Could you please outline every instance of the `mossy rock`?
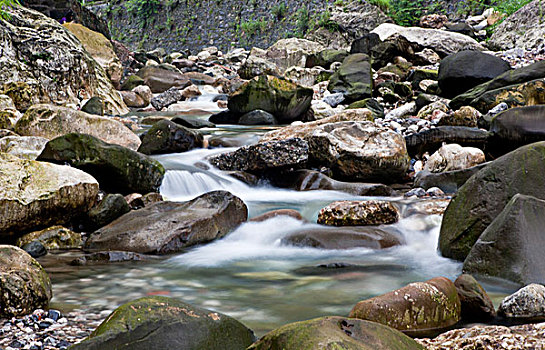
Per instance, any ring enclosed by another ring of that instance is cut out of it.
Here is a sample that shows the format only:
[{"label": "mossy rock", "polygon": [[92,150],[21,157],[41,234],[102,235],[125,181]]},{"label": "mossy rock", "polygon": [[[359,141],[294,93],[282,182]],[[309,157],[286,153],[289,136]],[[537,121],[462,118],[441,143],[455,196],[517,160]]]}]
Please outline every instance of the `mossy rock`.
[{"label": "mossy rock", "polygon": [[332,63],[337,62],[342,62],[350,54],[344,50],[327,49],[318,53],[312,54],[307,57],[306,62],[306,67],[310,68],[318,66],[328,69]]},{"label": "mossy rock", "polygon": [[38,160],[64,164],[67,163],[92,175],[97,179],[102,189],[108,192],[119,192],[123,194],[156,192],[159,188],[165,173],[163,166],[157,161],[147,156],[118,145],[110,144],[90,135],[84,134],[71,133],[54,139],[47,143]]},{"label": "mossy rock", "polygon": [[512,197],[517,194],[530,195],[540,199],[545,199],[545,142],[538,142],[520,148],[497,159],[471,177],[460,189],[455,197],[448,206],[443,218],[439,239],[439,248],[443,256],[459,260],[464,260],[475,243],[484,231],[500,213]]},{"label": "mossy rock", "polygon": [[477,98],[471,101],[470,105],[476,108],[482,113],[486,113],[491,109],[503,102],[507,104],[510,108],[517,107],[545,104],[545,79],[538,79],[521,84],[508,86],[486,92]]},{"label": "mossy rock", "polygon": [[363,320],[331,316],[288,324],[267,334],[254,344],[247,350],[319,350],[323,349],[340,350],[417,350],[425,349],[414,340],[394,329],[377,323]]},{"label": "mossy rock", "polygon": [[185,152],[195,148],[203,147],[203,136],[199,131],[192,130],[168,120],[161,120],[155,124],[142,136],[142,143],[137,151],[148,155],[155,154],[174,153]]},{"label": "mossy rock", "polygon": [[235,92],[229,97],[228,106],[230,111],[241,115],[259,109],[263,110],[272,114],[280,121],[287,122],[296,120],[300,120],[310,107],[313,95],[313,89],[300,86],[287,80],[271,76],[261,75],[245,83]]},{"label": "mossy rock", "polygon": [[373,118],[384,118],[384,107],[376,100],[372,98],[368,98],[366,99],[354,102],[347,107],[347,109],[354,109],[365,108],[369,109],[372,113]]},{"label": "mossy rock", "polygon": [[136,87],[142,85],[146,84],[145,83],[144,79],[136,75],[130,75],[121,86],[121,90],[126,91],[130,91]]},{"label": "mossy rock", "polygon": [[51,284],[49,277],[40,264],[27,253],[18,247],[6,245],[0,245],[0,317],[9,317],[25,315],[30,313],[38,308],[47,308],[52,295]]},{"label": "mossy rock", "polygon": [[461,315],[461,303],[454,284],[448,279],[441,276],[424,282],[418,282],[412,283],[402,288],[379,296],[359,302],[350,312],[349,317],[373,321],[389,326],[411,335],[428,336],[439,333],[459,322]]},{"label": "mossy rock", "polygon": [[11,118],[13,117],[13,113],[9,111],[0,111],[0,129],[7,129],[9,130],[13,128],[13,123]]},{"label": "mossy rock", "polygon": [[349,103],[371,97],[373,89],[373,83],[370,60],[369,56],[362,54],[353,54],[346,57],[341,66],[333,75],[328,86],[328,90],[333,93],[340,92],[344,94],[346,103]]},{"label": "mossy rock", "polygon": [[39,103],[39,94],[36,88],[31,87],[30,85],[24,82],[13,82],[4,84],[2,93],[10,97],[15,105],[16,109],[22,112],[26,111],[28,108],[34,104]]},{"label": "mossy rock", "polygon": [[249,346],[255,339],[253,332],[235,319],[219,313],[196,307],[173,298],[155,296],[138,299],[125,304],[116,309],[87,339],[71,348],[73,350],[103,350],[107,349],[128,350],[171,349],[198,350],[241,350]]}]

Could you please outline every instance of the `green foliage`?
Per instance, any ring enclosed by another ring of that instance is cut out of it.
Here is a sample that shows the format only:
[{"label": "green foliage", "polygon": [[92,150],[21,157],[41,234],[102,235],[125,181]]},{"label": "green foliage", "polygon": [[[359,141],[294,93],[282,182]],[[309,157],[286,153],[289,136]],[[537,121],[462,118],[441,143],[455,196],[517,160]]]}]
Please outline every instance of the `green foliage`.
[{"label": "green foliage", "polygon": [[248,36],[265,32],[269,24],[269,22],[263,19],[259,21],[254,20],[250,21],[241,22],[238,28],[238,31],[242,31],[243,32]]},{"label": "green foliage", "polygon": [[427,4],[425,0],[391,0],[389,3],[389,8],[388,15],[393,19],[396,24],[406,26],[412,26],[417,24],[423,15],[431,13],[436,13],[440,11],[440,6],[438,3],[434,2]]},{"label": "green foliage", "polygon": [[310,20],[309,11],[307,7],[301,7],[296,13],[296,33],[298,37],[303,37],[307,32],[310,28]]},{"label": "green foliage", "polygon": [[337,22],[333,21],[330,19],[331,15],[329,11],[325,11],[318,16],[316,23],[316,27],[320,27],[325,28],[331,32],[334,32],[339,30],[339,25]]},{"label": "green foliage", "polygon": [[148,19],[149,18],[156,14],[161,6],[161,0],[130,0],[126,2],[127,10],[136,16],[142,19],[147,23]]},{"label": "green foliage", "polygon": [[10,18],[10,14],[5,11],[7,7],[13,7],[20,4],[18,0],[0,0],[0,19],[2,19],[6,20]]},{"label": "green foliage", "polygon": [[335,6],[344,6],[344,1],[342,0],[336,0],[334,3]]},{"label": "green foliage", "polygon": [[[387,12],[390,8],[390,0],[368,0],[367,2],[380,8],[382,11]],[[359,0],[362,1],[364,0]]]},{"label": "green foliage", "polygon": [[287,7],[286,3],[282,3],[280,4],[274,5],[271,9],[272,16],[279,20],[286,16],[287,11]]}]

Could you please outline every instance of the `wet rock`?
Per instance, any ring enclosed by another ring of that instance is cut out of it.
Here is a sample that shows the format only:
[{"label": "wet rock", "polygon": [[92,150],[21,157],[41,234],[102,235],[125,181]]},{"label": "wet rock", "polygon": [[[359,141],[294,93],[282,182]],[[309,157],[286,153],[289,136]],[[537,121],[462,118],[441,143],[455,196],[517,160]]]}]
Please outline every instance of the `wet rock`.
[{"label": "wet rock", "polygon": [[248,348],[248,350],[258,350],[281,349],[288,350],[311,349],[335,349],[333,348],[356,350],[418,350],[424,348],[410,338],[393,329],[377,323],[340,317],[331,316],[289,324],[272,331]]},{"label": "wet rock", "polygon": [[478,119],[482,117],[481,113],[473,107],[469,106],[463,106],[458,110],[441,118],[438,123],[439,126],[458,126],[473,127],[477,127]]},{"label": "wet rock", "polygon": [[463,147],[457,144],[447,144],[449,145],[444,145],[436,152],[431,155],[425,165],[424,170],[434,173],[449,171],[461,170],[473,167],[477,165],[485,162],[485,156],[482,150],[472,147]]},{"label": "wet rock", "polygon": [[369,56],[362,54],[354,54],[346,57],[341,66],[333,75],[330,79],[328,90],[333,93],[342,93],[348,103],[372,97],[373,83],[370,60]]},{"label": "wet rock", "polygon": [[151,99],[151,104],[156,110],[160,111],[164,108],[169,106],[183,99],[181,91],[179,88],[174,87],[169,89],[155,97]]},{"label": "wet rock", "polygon": [[425,189],[437,187],[447,193],[456,193],[461,186],[472,176],[487,165],[489,163],[483,163],[470,168],[459,170],[449,171],[438,173],[432,173],[428,171],[422,171],[418,173],[415,178],[414,186],[421,187]]},{"label": "wet rock", "polygon": [[83,112],[63,107],[59,107],[51,105],[35,105],[31,107],[17,123],[15,127],[15,131],[22,136],[37,136],[44,137],[50,140],[63,135],[74,132],[88,134],[98,138],[105,142],[116,144],[136,150],[140,144],[140,139],[129,129],[120,122],[110,118],[91,115]]},{"label": "wet rock", "polygon": [[164,254],[177,252],[189,246],[208,242],[223,237],[247,219],[247,207],[240,199],[225,191],[216,191],[207,193],[187,202],[180,203],[164,201],[152,204],[142,209],[130,212],[122,216],[108,225],[92,233],[85,245],[86,249],[91,251],[104,250],[114,250],[129,251],[141,253]]},{"label": "wet rock", "polygon": [[399,213],[397,208],[389,201],[373,201],[340,201],[334,202],[321,209],[318,215],[318,223],[333,226],[363,226],[389,224],[396,223],[399,219]]},{"label": "wet rock", "polygon": [[96,350],[109,348],[124,349],[148,349],[155,348],[160,349],[213,350],[217,349],[234,350],[243,349],[250,345],[255,339],[253,332],[234,319],[223,314],[199,308],[172,298],[156,296],[138,299],[125,304],[116,309],[91,335],[87,340],[72,347],[75,350]]},{"label": "wet rock", "polygon": [[36,259],[37,258],[43,256],[47,254],[47,250],[41,242],[37,241],[32,241],[22,246],[21,249],[28,253],[31,257]]},{"label": "wet rock", "polygon": [[57,224],[67,223],[70,219],[87,211],[95,203],[98,192],[98,184],[94,178],[80,170],[65,166],[36,161],[24,160],[8,155],[0,155],[0,187],[2,191],[0,197],[0,210],[3,214],[0,218],[0,237],[4,238],[9,237],[17,238],[26,230]]},{"label": "wet rock", "polygon": [[366,183],[346,182],[337,181],[317,171],[307,170],[302,169],[286,174],[282,174],[273,180],[275,185],[300,191],[321,190],[330,190],[339,191],[361,196],[389,196],[393,194],[393,191],[391,187],[381,184]]},{"label": "wet rock", "polygon": [[461,304],[461,315],[463,320],[468,321],[486,321],[494,318],[496,314],[494,306],[488,295],[482,286],[471,275],[463,274],[456,279],[454,283],[456,287]]},{"label": "wet rock", "polygon": [[163,167],[159,162],[144,155],[118,145],[106,143],[90,135],[71,133],[49,141],[43,152],[38,158],[40,160],[63,164],[67,163],[94,176],[100,184],[101,189],[115,193],[120,192],[124,194],[135,192],[144,193],[157,191],[162,181],[165,171]]},{"label": "wet rock", "polygon": [[482,51],[484,48],[475,40],[463,34],[449,32],[440,30],[414,27],[403,27],[389,23],[383,23],[371,32],[378,34],[381,40],[385,40],[392,35],[398,34],[404,37],[410,42],[425,48],[429,48],[433,50],[443,57],[463,50],[477,50]]},{"label": "wet rock", "polygon": [[446,278],[438,277],[427,281],[412,283],[400,289],[369,299],[359,302],[351,311],[349,317],[363,319],[381,323],[408,334],[427,334],[438,332],[456,324],[460,319],[461,307],[459,298],[454,284]]},{"label": "wet rock", "polygon": [[135,87],[143,85],[145,85],[145,83],[144,79],[143,79],[137,75],[130,75],[121,86],[121,90],[124,91],[132,91]]},{"label": "wet rock", "polygon": [[543,47],[543,33],[545,29],[542,18],[542,4],[541,0],[535,0],[530,2],[502,22],[494,31],[489,42],[489,47],[499,50],[505,50],[515,48],[523,48],[527,49]]},{"label": "wet rock", "polygon": [[520,289],[513,294],[505,298],[501,303],[498,310],[498,314],[504,317],[520,321],[541,321],[545,319],[545,286],[538,284],[530,284]]},{"label": "wet rock", "polygon": [[200,132],[186,128],[171,121],[165,120],[161,120],[153,125],[144,135],[142,139],[142,143],[138,149],[138,152],[148,155],[156,154],[173,153],[185,152],[195,148],[203,148],[203,137]]},{"label": "wet rock", "polygon": [[208,121],[194,118],[181,116],[178,116],[173,118],[172,117],[171,121],[177,124],[191,129],[212,128],[213,128],[217,125]]},{"label": "wet rock", "polygon": [[48,250],[69,249],[80,248],[82,244],[82,239],[81,234],[72,231],[62,226],[52,226],[52,227],[39,231],[29,233],[17,239],[16,244],[19,247],[24,248],[28,244],[34,242],[39,242],[42,246]]},{"label": "wet rock", "polygon": [[384,249],[403,244],[403,242],[399,235],[374,227],[360,227],[356,226],[348,227],[334,227],[323,226],[312,228],[299,230],[289,234],[282,239],[283,244],[301,247],[310,247],[322,249],[331,249],[335,250],[344,249],[367,248],[374,249]]},{"label": "wet rock", "polygon": [[257,185],[259,181],[259,180],[258,176],[246,172],[240,171],[227,171],[226,174],[248,185],[253,186]]},{"label": "wet rock", "polygon": [[137,72],[137,76],[141,77],[144,81],[145,85],[149,86],[153,93],[162,93],[174,87],[183,89],[191,84],[189,78],[180,73],[177,69],[171,66],[163,65],[149,65],[144,67]]},{"label": "wet rock", "polygon": [[541,214],[545,208],[545,201],[527,195],[515,194],[503,209],[482,233],[469,252],[464,262],[464,272],[506,279],[522,285],[535,282],[545,284],[545,265],[541,257],[542,247],[545,242],[542,231],[545,220]]},{"label": "wet rock", "polygon": [[[74,104],[79,105],[80,101],[95,96],[102,98],[105,104],[105,111],[110,114],[123,114],[129,111],[118,94],[115,90],[106,73],[84,48],[80,42],[63,27],[59,22],[39,13],[21,6],[10,8],[10,20],[2,26],[0,36],[0,45],[3,53],[0,65],[0,82],[17,82],[26,84],[28,94],[22,101],[18,98],[14,99],[15,105],[23,111],[31,105],[37,103]],[[12,90],[15,94],[6,93],[11,97],[20,96]]]},{"label": "wet rock", "polygon": [[49,140],[45,138],[41,137],[29,136],[8,136],[0,138],[0,152],[8,153],[17,157],[30,160],[35,160],[42,151],[46,144]]},{"label": "wet rock", "polygon": [[432,153],[436,151],[445,143],[455,143],[465,147],[471,147],[483,149],[489,133],[486,131],[475,128],[461,127],[442,126],[406,136],[405,139],[409,155],[413,157],[424,154],[426,152]]},{"label": "wet rock", "polygon": [[155,192],[151,192],[144,195],[138,194],[132,194],[125,197],[125,198],[128,203],[131,210],[135,210],[143,208],[157,202],[163,201],[163,198],[161,194]]},{"label": "wet rock", "polygon": [[47,308],[52,295],[51,284],[49,277],[41,265],[28,254],[21,249],[13,246],[4,245],[0,245],[0,317],[10,317],[28,314],[38,308]]},{"label": "wet rock", "polygon": [[242,115],[238,121],[238,124],[245,125],[276,125],[277,123],[276,118],[271,114],[265,111],[261,110],[255,110]]},{"label": "wet rock", "polygon": [[213,115],[207,120],[210,122],[216,124],[237,124],[239,119],[241,115],[230,110],[227,110],[220,112]]},{"label": "wet rock", "polygon": [[490,136],[486,146],[486,150],[495,156],[499,156],[531,143],[537,142],[545,139],[545,105],[512,108],[500,113],[492,118],[490,128]]},{"label": "wet rock", "polygon": [[308,88],[302,87],[286,80],[270,76],[261,75],[245,83],[229,97],[228,107],[231,112],[239,114],[243,114],[260,109],[272,114],[281,122],[288,122],[296,120],[300,120],[310,107],[313,94],[313,90]]},{"label": "wet rock", "polygon": [[87,228],[90,230],[94,230],[108,224],[131,210],[125,198],[120,194],[107,194],[103,199],[88,212],[87,217]]},{"label": "wet rock", "polygon": [[302,216],[297,210],[291,209],[277,209],[279,210],[275,210],[267,212],[255,217],[248,221],[255,222],[261,222],[280,216],[286,216],[294,218],[301,221],[305,221],[305,220]]},{"label": "wet rock", "polygon": [[442,96],[451,98],[461,94],[480,84],[484,83],[510,70],[511,70],[509,63],[495,56],[477,51],[470,51],[468,50],[449,55],[440,62],[438,80]]},{"label": "wet rock", "polygon": [[471,248],[483,232],[500,213],[513,196],[519,193],[534,196],[540,199],[545,199],[545,180],[542,175],[545,170],[545,142],[540,142],[522,147],[495,160],[471,177],[460,189],[445,213],[442,224],[439,239],[439,249],[444,256],[460,260],[465,259]]},{"label": "wet rock", "polygon": [[104,252],[99,252],[87,254],[83,257],[78,258],[71,261],[69,265],[76,266],[82,266],[94,264],[113,263],[136,261],[150,260],[150,257],[145,255],[131,252],[117,251],[106,251]]},{"label": "wet rock", "polygon": [[317,127],[308,138],[310,158],[311,162],[331,168],[336,178],[366,181],[377,181],[389,183],[397,181],[404,177],[408,169],[409,159],[403,138],[392,130],[378,126],[371,122],[341,122],[322,125]]},{"label": "wet rock", "polygon": [[104,106],[103,102],[101,98],[94,96],[96,97],[92,97],[82,106],[81,111],[90,114],[94,115],[103,116],[104,114]]},{"label": "wet rock", "polygon": [[62,25],[75,35],[82,44],[85,49],[91,56],[104,70],[114,85],[118,88],[123,74],[123,68],[120,61],[115,52],[112,44],[109,39],[100,33],[92,30],[78,23],[71,22],[67,22]]},{"label": "wet rock", "polygon": [[458,109],[463,106],[470,105],[476,107],[481,113],[485,113],[493,107],[484,106],[484,110],[479,109],[476,104],[483,95],[494,95],[496,90],[502,91],[502,89],[510,86],[517,85],[536,80],[545,78],[545,59],[524,67],[508,71],[487,82],[477,86],[474,88],[454,98],[449,105],[453,109]]},{"label": "wet rock", "polygon": [[292,168],[293,167],[298,168],[306,165],[308,158],[308,143],[300,138],[291,138],[286,140],[265,142],[253,145],[242,147],[235,151],[215,156],[209,159],[209,162],[221,170],[232,170],[246,171],[251,173],[274,169]]}]

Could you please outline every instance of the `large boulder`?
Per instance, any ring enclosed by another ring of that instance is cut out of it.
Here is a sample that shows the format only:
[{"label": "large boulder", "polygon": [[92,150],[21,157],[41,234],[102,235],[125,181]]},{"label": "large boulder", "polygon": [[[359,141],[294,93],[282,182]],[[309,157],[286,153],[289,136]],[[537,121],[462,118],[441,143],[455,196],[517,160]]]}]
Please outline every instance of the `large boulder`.
[{"label": "large boulder", "polygon": [[0,245],[0,317],[6,318],[28,314],[39,308],[47,309],[52,295],[51,283],[49,277],[41,265],[28,254],[21,249],[14,246],[6,245]]},{"label": "large boulder", "polygon": [[389,23],[383,23],[371,32],[378,34],[381,40],[385,40],[391,36],[397,34],[406,38],[409,42],[414,43],[421,47],[431,49],[443,57],[463,50],[477,50],[481,51],[485,49],[476,41],[470,37],[462,34],[434,29],[414,27],[404,27]]},{"label": "large boulder", "polygon": [[[510,86],[515,86],[538,79],[542,79],[545,78],[545,60],[541,60],[530,65],[520,68],[508,71],[487,82],[477,86],[470,90],[458,96],[451,101],[449,105],[451,109],[458,109],[463,106],[470,105],[474,100],[478,101],[481,96],[490,92]],[[489,110],[481,111],[481,112],[485,113]]]},{"label": "large boulder", "polygon": [[472,51],[466,50],[448,56],[442,60],[439,66],[438,81],[441,90],[441,94],[446,97],[451,98],[465,92],[478,85],[488,81],[511,69],[509,63],[495,56],[478,51]]},{"label": "large boulder", "polygon": [[482,163],[485,162],[485,155],[483,151],[477,148],[471,147],[463,147],[457,144],[445,144],[436,152],[430,156],[425,165],[424,169],[433,173],[435,173],[467,169]]},{"label": "large boulder", "polygon": [[281,242],[288,245],[292,245],[300,247],[309,247],[323,249],[332,249],[336,250],[361,248],[378,249],[384,249],[400,245],[404,242],[400,236],[377,227],[363,227],[359,226],[345,227],[337,227],[321,226],[301,230],[291,233],[284,237]]},{"label": "large boulder", "polygon": [[536,49],[545,44],[545,40],[543,34],[545,31],[545,24],[543,20],[543,7],[545,4],[542,0],[535,0],[530,2],[503,21],[494,31],[489,41],[488,45],[495,50],[506,50],[514,48]]},{"label": "large boulder", "polygon": [[199,131],[192,130],[168,120],[161,120],[153,125],[142,137],[142,143],[138,149],[138,152],[149,155],[156,154],[185,152],[194,148],[198,148],[203,147],[203,136]]},{"label": "large boulder", "polygon": [[109,39],[100,33],[92,30],[78,23],[71,22],[67,22],[62,25],[77,37],[85,49],[101,67],[105,70],[113,84],[118,87],[123,75],[123,68],[120,61],[115,52],[112,44]]},{"label": "large boulder", "polygon": [[545,201],[526,195],[516,194],[507,204],[502,211],[483,232],[471,249],[464,262],[464,271],[469,273],[506,279],[522,285],[533,283],[545,284],[545,263],[542,257],[542,248],[545,243],[545,235],[543,235],[543,228],[545,224],[545,218],[542,214],[545,210]]},{"label": "large boulder", "polygon": [[487,141],[486,150],[494,155],[499,156],[516,149],[524,145],[540,141],[545,139],[545,105],[532,106],[512,108],[498,114],[492,119],[490,127],[490,136]]},{"label": "large boulder", "polygon": [[289,324],[272,331],[248,348],[248,350],[265,350],[280,349],[284,350],[321,349],[366,350],[420,350],[424,348],[414,340],[396,330],[374,322],[340,317],[330,316]]},{"label": "large boulder", "polygon": [[484,114],[501,103],[506,103],[509,108],[524,106],[530,106],[534,105],[545,104],[545,79],[538,79],[520,84],[507,86],[486,92],[473,100],[470,104]]},{"label": "large boulder", "polygon": [[68,222],[74,217],[86,212],[95,203],[99,189],[97,181],[91,176],[77,169],[66,166],[22,159],[4,154],[0,154],[0,202],[0,238],[15,238],[26,230],[49,226],[55,224],[63,224]]},{"label": "large boulder", "polygon": [[235,319],[220,313],[196,307],[172,298],[157,296],[138,299],[127,303],[118,308],[91,334],[89,338],[70,348],[74,350],[100,350],[107,349],[130,350],[163,349],[208,350],[224,349],[229,350],[237,350],[244,349],[251,344],[255,339],[253,332]]},{"label": "large boulder", "polygon": [[115,90],[106,73],[84,48],[77,38],[66,29],[58,22],[37,12],[20,6],[9,8],[10,20],[4,21],[0,29],[0,80],[4,83],[17,83],[24,82],[28,85],[33,103],[53,103],[61,105],[72,103],[79,105],[81,101],[94,96],[101,97],[105,103],[105,109],[107,113],[116,114],[123,114],[129,111],[119,95]]},{"label": "large boulder", "polygon": [[24,115],[17,123],[14,130],[19,134],[25,136],[37,136],[44,137],[50,140],[68,133],[80,133],[92,135],[106,142],[120,145],[135,150],[138,148],[141,142],[137,135],[120,122],[110,118],[93,115],[83,112],[64,107],[42,104],[44,105],[35,105],[28,109]]},{"label": "large boulder", "polygon": [[302,87],[296,84],[283,79],[271,76],[261,75],[245,83],[229,97],[228,104],[229,111],[242,115],[254,110],[261,109],[274,115],[279,121],[288,122],[296,120],[301,120],[310,107],[313,95],[313,89]]},{"label": "large boulder", "polygon": [[218,155],[209,159],[210,163],[222,170],[236,171],[261,172],[268,170],[278,170],[295,167],[300,168],[307,164],[308,158],[308,143],[302,139],[298,138],[292,138],[285,140],[264,142],[253,145],[241,147],[235,151]]},{"label": "large boulder", "polygon": [[174,67],[163,65],[149,65],[144,67],[137,72],[137,76],[143,79],[145,84],[150,87],[153,93],[162,93],[173,87],[184,88],[191,84],[190,79],[181,73]]},{"label": "large boulder", "polygon": [[300,67],[305,67],[308,56],[315,54],[325,49],[322,45],[315,42],[304,39],[297,38],[293,38],[281,39],[266,50],[265,54],[265,58],[275,64],[280,69],[284,71],[288,68],[293,66]]},{"label": "large boulder", "polygon": [[365,181],[377,181],[387,183],[399,181],[405,176],[409,166],[409,158],[403,137],[390,129],[381,127],[371,122],[340,122],[321,125],[314,130],[311,136],[307,138],[309,145],[310,161],[317,164],[331,168],[336,178]]},{"label": "large boulder", "polygon": [[180,251],[186,247],[207,242],[223,237],[247,219],[248,211],[246,205],[240,199],[225,191],[213,191],[200,196],[190,201],[180,203],[164,201],[155,203],[138,210],[132,211],[122,216],[106,226],[92,233],[86,242],[85,248],[92,251],[111,250],[131,251],[141,253],[166,254]]},{"label": "large boulder", "polygon": [[454,282],[456,289],[461,302],[461,315],[463,320],[468,321],[485,321],[494,318],[496,314],[494,306],[490,298],[482,286],[477,282],[473,276],[466,274],[462,274]]},{"label": "large boulder", "polygon": [[377,322],[410,334],[424,334],[445,329],[454,325],[460,320],[461,306],[455,285],[448,279],[444,277],[439,277],[423,282],[412,283],[402,288],[379,296],[359,302],[351,311],[349,317]]},{"label": "large boulder", "polygon": [[91,135],[71,133],[54,139],[48,142],[38,160],[64,164],[69,164],[94,176],[100,184],[101,189],[110,192],[128,194],[135,192],[140,193],[156,192],[161,184],[165,171],[162,165],[157,161],[147,156],[121,146],[107,143]]},{"label": "large boulder", "polygon": [[317,223],[332,226],[360,226],[390,224],[394,223],[399,220],[399,213],[397,208],[389,201],[381,201],[372,200],[368,201],[336,201],[321,209],[318,215]]},{"label": "large boulder", "polygon": [[46,144],[49,140],[45,138],[36,136],[8,136],[0,138],[0,152],[6,153],[22,158],[31,160],[35,160],[39,155],[42,151]]},{"label": "large boulder", "polygon": [[545,286],[540,284],[530,284],[518,290],[518,291],[502,300],[497,313],[502,316],[516,321],[523,322],[528,321],[532,322],[545,320]]},{"label": "large boulder", "polygon": [[463,261],[469,253],[472,247],[484,231],[500,213],[513,196],[519,193],[545,199],[545,178],[543,174],[545,170],[545,142],[540,142],[522,147],[497,159],[471,177],[460,189],[455,197],[450,203],[443,217],[439,239],[439,248],[443,256]]},{"label": "large boulder", "polygon": [[352,54],[345,58],[341,66],[333,75],[330,79],[328,90],[334,93],[343,93],[347,103],[361,100],[372,97],[373,87],[373,75],[371,70],[370,57],[364,54]]}]

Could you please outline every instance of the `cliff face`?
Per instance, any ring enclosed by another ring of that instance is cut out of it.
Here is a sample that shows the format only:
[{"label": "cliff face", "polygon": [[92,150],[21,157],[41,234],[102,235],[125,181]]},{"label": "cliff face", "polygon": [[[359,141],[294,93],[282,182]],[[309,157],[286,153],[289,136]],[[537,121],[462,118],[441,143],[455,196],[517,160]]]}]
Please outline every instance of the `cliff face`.
[{"label": "cliff face", "polygon": [[[233,47],[267,47],[282,38],[297,36],[302,36],[331,23],[332,14],[336,11],[341,11],[349,1],[338,2],[336,7],[333,0],[271,0],[267,1],[251,0],[135,0],[129,1],[113,0],[107,4],[95,5],[91,8],[109,23],[112,37],[126,44],[132,49],[142,49],[149,50],[161,47],[167,50],[167,52],[188,50],[194,53],[204,47],[213,45],[225,51]],[[131,5],[137,3],[151,5],[139,11]],[[357,3],[380,10],[374,6],[358,0]],[[338,26],[332,25],[330,30],[335,31]],[[144,13],[152,13],[151,17]]]}]

